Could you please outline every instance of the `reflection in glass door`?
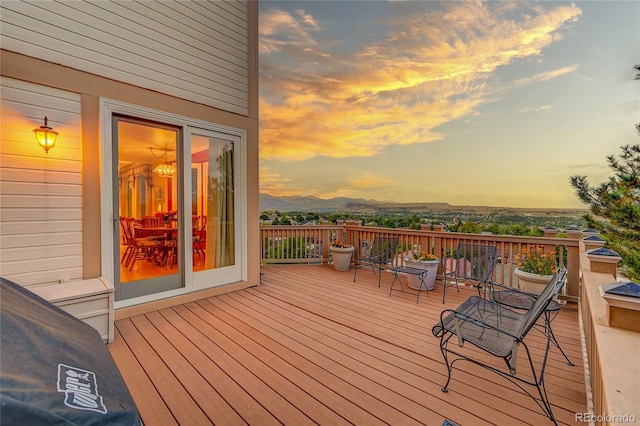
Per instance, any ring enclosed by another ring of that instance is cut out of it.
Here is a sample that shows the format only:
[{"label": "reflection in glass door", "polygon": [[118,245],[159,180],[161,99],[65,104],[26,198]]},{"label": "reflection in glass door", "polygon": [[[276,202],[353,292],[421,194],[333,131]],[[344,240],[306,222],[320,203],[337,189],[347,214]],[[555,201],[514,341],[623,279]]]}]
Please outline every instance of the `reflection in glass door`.
[{"label": "reflection in glass door", "polygon": [[181,145],[181,130],[177,127],[114,115],[113,121],[114,195],[114,212],[119,212],[119,226],[114,231],[116,270],[116,300],[122,300],[178,288],[183,286],[183,249],[180,244],[184,220],[179,214],[181,193],[179,158],[179,149]]},{"label": "reflection in glass door", "polygon": [[191,173],[192,207],[193,260],[194,272],[208,282],[214,281],[221,282],[238,279],[240,272],[238,259],[239,249],[237,223],[238,208],[236,196],[237,178],[235,144],[232,136],[211,132],[199,131],[191,134]]}]

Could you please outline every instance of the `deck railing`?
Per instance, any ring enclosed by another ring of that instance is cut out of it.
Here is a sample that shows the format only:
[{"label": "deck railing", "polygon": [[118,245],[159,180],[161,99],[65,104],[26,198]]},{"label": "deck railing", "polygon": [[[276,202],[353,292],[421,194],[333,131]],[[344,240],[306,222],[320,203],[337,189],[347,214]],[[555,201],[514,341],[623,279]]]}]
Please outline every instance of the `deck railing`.
[{"label": "deck railing", "polygon": [[[376,236],[390,236],[399,238],[399,249],[394,262],[401,264],[410,251],[427,251],[441,258],[453,252],[459,242],[496,245],[500,260],[494,272],[494,281],[514,286],[514,255],[524,248],[541,247],[545,250],[555,250],[559,253],[560,265],[568,268],[568,283],[565,298],[576,302],[580,299],[581,325],[584,341],[586,380],[590,389],[588,405],[589,413],[576,413],[576,421],[600,425],[617,423],[636,422],[640,417],[637,401],[640,373],[637,360],[637,349],[640,342],[640,333],[606,326],[607,306],[598,289],[601,283],[615,281],[615,275],[592,271],[578,232],[566,238],[471,234],[426,230],[394,229],[356,226],[351,224],[338,225],[296,226],[261,226],[262,242],[262,262],[267,263],[328,263],[330,259],[328,247],[331,241],[339,239],[355,246],[357,257]],[[582,285],[578,284],[581,271]]]},{"label": "deck railing", "polygon": [[617,281],[612,273],[596,272],[600,268],[593,268],[581,242],[580,253],[580,266],[582,274],[581,296],[580,300],[581,326],[584,340],[585,366],[589,412],[581,417],[581,421],[599,425],[635,423],[640,419],[640,407],[637,402],[640,389],[640,363],[638,359],[638,349],[640,345],[640,332],[607,326],[608,307],[599,290],[601,284]]},{"label": "deck railing", "polygon": [[404,263],[404,258],[412,252],[426,251],[442,258],[449,256],[453,253],[459,242],[485,245],[496,245],[499,259],[494,272],[494,281],[515,287],[514,271],[516,267],[515,255],[525,248],[541,248],[546,251],[556,250],[559,255],[560,266],[566,266],[568,270],[568,283],[564,296],[568,299],[577,301],[578,293],[579,261],[578,240],[571,238],[530,237],[503,235],[458,233],[428,230],[397,229],[359,226],[347,223],[343,225],[267,226],[261,226],[261,263],[303,263],[320,264],[330,262],[329,245],[333,240],[342,240],[357,247],[354,256],[359,256],[373,240],[377,236],[390,236],[399,238],[399,248],[394,263],[400,264]]}]

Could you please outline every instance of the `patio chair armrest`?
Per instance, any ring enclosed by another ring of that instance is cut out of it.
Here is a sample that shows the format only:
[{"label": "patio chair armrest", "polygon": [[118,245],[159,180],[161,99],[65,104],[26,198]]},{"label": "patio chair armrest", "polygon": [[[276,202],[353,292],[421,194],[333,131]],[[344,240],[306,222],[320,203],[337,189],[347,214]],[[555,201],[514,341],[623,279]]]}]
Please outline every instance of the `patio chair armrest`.
[{"label": "patio chair armrest", "polygon": [[491,281],[490,280],[491,285],[509,291],[522,295],[530,296],[536,299],[539,295],[532,293],[523,291],[513,287],[508,286],[504,284]]},{"label": "patio chair armrest", "polygon": [[[449,314],[451,315],[455,314],[455,311],[450,309],[446,309],[441,312],[440,317],[440,321],[433,326],[432,329],[432,334],[436,337],[442,337],[445,333],[447,330],[444,323],[445,321],[445,314]],[[449,316],[446,318],[450,318]]]},{"label": "patio chair armrest", "polygon": [[501,283],[492,281],[488,281],[489,285],[490,283],[491,288],[496,287],[502,288],[508,290],[512,290],[513,288]]},{"label": "patio chair armrest", "polygon": [[505,286],[501,286],[501,290],[492,289],[489,295],[490,300],[495,303],[512,308],[525,310],[529,310],[534,304],[540,295],[525,292]]}]

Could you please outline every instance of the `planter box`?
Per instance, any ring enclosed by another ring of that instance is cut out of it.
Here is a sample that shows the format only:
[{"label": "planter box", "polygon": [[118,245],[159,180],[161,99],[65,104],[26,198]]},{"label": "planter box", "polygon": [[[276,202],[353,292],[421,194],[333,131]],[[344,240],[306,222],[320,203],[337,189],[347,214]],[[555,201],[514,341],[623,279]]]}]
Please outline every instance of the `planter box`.
[{"label": "planter box", "polygon": [[551,280],[554,275],[542,275],[523,271],[521,268],[517,268],[514,272],[518,279],[518,288],[523,291],[529,293],[536,294],[540,294]]},{"label": "planter box", "polygon": [[[441,260],[425,261],[418,261],[407,259],[405,259],[405,266],[418,269],[423,269],[427,271],[425,282],[428,290],[432,290],[435,286],[435,282],[437,274],[438,266]],[[415,275],[407,274],[407,279],[409,287],[418,290],[420,287],[420,281],[419,277]]]},{"label": "planter box", "polygon": [[354,251],[354,247],[352,246],[342,248],[340,247],[329,247],[329,249],[332,254],[333,266],[336,271],[348,271],[350,268],[352,255]]}]

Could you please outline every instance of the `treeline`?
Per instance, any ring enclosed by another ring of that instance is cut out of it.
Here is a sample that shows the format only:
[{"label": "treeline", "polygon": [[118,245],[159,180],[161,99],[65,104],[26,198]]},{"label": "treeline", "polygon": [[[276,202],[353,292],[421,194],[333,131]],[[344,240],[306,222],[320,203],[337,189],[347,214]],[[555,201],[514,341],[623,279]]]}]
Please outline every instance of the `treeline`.
[{"label": "treeline", "polygon": [[584,219],[580,217],[532,216],[516,216],[512,215],[506,216],[497,215],[470,217],[435,217],[426,218],[417,214],[401,215],[368,215],[348,214],[337,212],[328,213],[308,212],[290,212],[266,211],[261,213],[260,219],[263,224],[280,225],[297,225],[327,221],[331,224],[336,224],[340,221],[347,220],[359,221],[366,226],[377,226],[387,228],[404,228],[420,230],[422,224],[444,224],[446,230],[451,232],[474,233],[490,232],[495,235],[544,236],[544,228],[550,226],[559,230],[558,236],[563,236],[562,230],[574,225],[580,229],[585,227]]}]

